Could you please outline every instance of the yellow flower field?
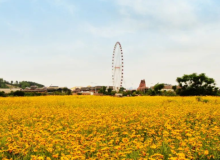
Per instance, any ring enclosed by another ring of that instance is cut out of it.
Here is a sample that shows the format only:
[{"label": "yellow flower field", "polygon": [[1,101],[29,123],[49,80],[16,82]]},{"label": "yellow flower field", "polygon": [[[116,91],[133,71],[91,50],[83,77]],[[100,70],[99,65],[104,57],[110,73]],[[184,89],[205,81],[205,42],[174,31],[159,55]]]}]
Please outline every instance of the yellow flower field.
[{"label": "yellow flower field", "polygon": [[41,160],[60,159],[64,160],[73,159],[154,159],[168,159],[172,160],[195,159],[220,159],[220,98],[216,97],[204,97],[200,98],[192,97],[137,97],[119,98],[107,97],[85,96],[45,96],[47,97],[0,98],[0,159],[24,159]]}]

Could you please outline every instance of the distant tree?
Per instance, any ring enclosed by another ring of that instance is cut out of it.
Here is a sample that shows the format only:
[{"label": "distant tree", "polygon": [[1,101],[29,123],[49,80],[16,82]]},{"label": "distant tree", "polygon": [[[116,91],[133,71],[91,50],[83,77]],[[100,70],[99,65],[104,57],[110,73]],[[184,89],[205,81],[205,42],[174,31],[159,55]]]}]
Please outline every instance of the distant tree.
[{"label": "distant tree", "polygon": [[25,92],[21,91],[17,91],[13,92],[13,95],[16,96],[24,96],[25,94]]},{"label": "distant tree", "polygon": [[107,90],[107,94],[110,95],[111,95],[111,94],[113,90],[112,88],[108,88]]},{"label": "distant tree", "polygon": [[155,96],[156,94],[155,90],[149,89],[148,91],[147,89],[146,95]]},{"label": "distant tree", "polygon": [[63,93],[64,91],[66,93],[69,89],[66,87],[64,87],[63,89]]},{"label": "distant tree", "polygon": [[126,89],[124,87],[120,87],[119,92],[121,93],[125,91]]},{"label": "distant tree", "polygon": [[177,87],[175,84],[173,87],[172,85],[172,88],[175,92],[177,88]]},{"label": "distant tree", "polygon": [[57,92],[62,93],[64,91],[62,90],[64,89],[60,88],[56,90]]},{"label": "distant tree", "polygon": [[116,91],[111,91],[111,95],[114,96],[116,93]]},{"label": "distant tree", "polygon": [[158,84],[160,83],[156,84],[154,87],[154,90],[156,94],[160,94],[162,89],[164,88],[164,84]]},{"label": "distant tree", "polygon": [[24,88],[34,86],[34,85],[40,88],[44,87],[44,85],[34,82],[28,81],[23,81],[18,83],[18,81],[16,81],[16,85],[21,88],[24,89]]},{"label": "distant tree", "polygon": [[132,96],[137,96],[137,94],[138,93],[134,92],[133,91]]},{"label": "distant tree", "polygon": [[127,95],[129,95],[129,97],[132,93],[132,91],[128,91],[130,90],[126,91]]},{"label": "distant tree", "polygon": [[189,75],[185,75],[182,77],[178,77],[176,80],[181,88],[180,87],[177,91],[177,95],[178,94],[182,96],[186,96],[201,95],[217,95],[218,91],[218,89],[215,85],[215,80],[212,78],[207,77],[204,73],[198,75],[195,73]]},{"label": "distant tree", "polygon": [[106,86],[102,86],[100,90],[99,89],[98,93],[106,94],[106,89],[107,87]]},{"label": "distant tree", "polygon": [[7,81],[6,81],[1,78],[0,81],[0,88],[9,88],[7,84]]},{"label": "distant tree", "polygon": [[0,88],[2,88],[3,80],[4,79],[0,78]]},{"label": "distant tree", "polygon": [[6,96],[5,92],[1,91],[3,92],[0,92],[0,97],[6,97]]},{"label": "distant tree", "polygon": [[72,91],[66,87],[64,89],[63,87],[63,92],[67,95],[71,95],[72,93]]},{"label": "distant tree", "polygon": [[6,84],[10,84],[8,81],[4,80],[5,85]]},{"label": "distant tree", "polygon": [[11,84],[13,84],[13,81],[11,81]]}]

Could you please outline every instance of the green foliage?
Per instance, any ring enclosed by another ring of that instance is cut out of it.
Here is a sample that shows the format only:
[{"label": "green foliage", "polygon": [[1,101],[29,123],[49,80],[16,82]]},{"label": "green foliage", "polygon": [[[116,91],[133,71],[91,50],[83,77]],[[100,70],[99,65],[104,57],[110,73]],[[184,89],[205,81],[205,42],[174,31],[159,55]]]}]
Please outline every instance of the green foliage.
[{"label": "green foliage", "polygon": [[163,93],[162,91],[162,96],[177,96],[176,92],[170,91],[164,91]]},{"label": "green foliage", "polygon": [[175,92],[177,90],[177,86],[175,85],[176,86],[172,86],[172,88]]},{"label": "green foliage", "polygon": [[4,94],[6,93],[2,91],[1,93],[0,91],[0,97],[6,97],[8,95]]},{"label": "green foliage", "polygon": [[112,88],[108,88],[107,93],[108,95],[112,95],[113,88],[112,90]]},{"label": "green foliage", "polygon": [[196,100],[199,102],[201,102],[202,98],[200,97],[196,97]]},{"label": "green foliage", "polygon": [[50,90],[49,94],[52,95],[72,95],[72,91],[69,89],[65,87],[66,88],[61,88],[54,90]]},{"label": "green foliage", "polygon": [[208,103],[210,101],[206,99],[203,100],[204,103]]},{"label": "green foliage", "polygon": [[120,87],[119,92],[122,93],[126,90],[124,87]]},{"label": "green foliage", "polygon": [[215,80],[212,78],[207,77],[204,73],[198,75],[195,73],[189,75],[185,75],[182,77],[178,77],[176,80],[181,88],[179,89],[177,89],[177,94],[178,94],[182,96],[186,96],[203,95],[217,95],[218,93],[218,89],[219,88],[215,87]]},{"label": "green foliage", "polygon": [[31,87],[31,86],[35,85],[40,88],[43,87],[44,87],[44,85],[29,81],[24,81],[20,82],[16,81],[14,84],[13,81],[9,82],[4,80],[1,78],[0,81],[0,88],[9,88],[8,85],[10,85],[14,87],[14,88],[18,87],[24,89],[27,87]]},{"label": "green foliage", "polygon": [[30,87],[35,85],[36,86],[40,88],[44,87],[44,85],[29,81],[21,81],[23,82],[18,82],[20,83],[16,82],[15,86],[19,87],[23,89],[27,88],[25,87]]},{"label": "green foliage", "polygon": [[18,97],[23,96],[25,95],[25,92],[21,91],[15,91],[14,93],[13,91],[13,96],[20,96]]},{"label": "green foliage", "polygon": [[123,92],[123,96],[131,96],[132,94],[132,92],[130,91],[125,91],[127,92]]},{"label": "green foliage", "polygon": [[116,91],[111,91],[111,95],[114,96],[116,93]]},{"label": "green foliage", "polygon": [[156,94],[156,92],[154,90],[150,89],[146,92],[146,95],[155,96]]},{"label": "green foliage", "polygon": [[[105,95],[110,95],[114,96],[116,93],[116,91],[112,91],[114,90],[112,88],[108,88],[108,90],[106,86],[102,86],[101,89],[98,90],[98,93]],[[121,87],[119,91],[119,93],[120,93],[124,94],[125,92],[125,88]]]},{"label": "green foliage", "polygon": [[72,91],[66,87],[64,88],[63,88],[62,92],[66,94],[64,95],[71,95],[72,93]]},{"label": "green foliage", "polygon": [[8,84],[6,80],[5,82],[1,77],[0,79],[0,88],[10,88],[6,85]]},{"label": "green foliage", "polygon": [[99,89],[98,93],[101,93],[105,95],[106,93],[107,86],[106,88],[106,86],[102,86],[100,90]]},{"label": "green foliage", "polygon": [[138,93],[134,92],[133,91],[132,96],[137,96],[137,94]]},{"label": "green foliage", "polygon": [[32,92],[25,92],[25,95],[23,96],[46,96],[47,94],[46,93]]},{"label": "green foliage", "polygon": [[159,84],[159,83],[155,85],[154,88],[155,94],[161,94],[161,90],[164,88],[164,84]]},{"label": "green foliage", "polygon": [[196,97],[196,100],[199,102],[208,103],[210,101],[208,99],[204,99],[201,97]]}]

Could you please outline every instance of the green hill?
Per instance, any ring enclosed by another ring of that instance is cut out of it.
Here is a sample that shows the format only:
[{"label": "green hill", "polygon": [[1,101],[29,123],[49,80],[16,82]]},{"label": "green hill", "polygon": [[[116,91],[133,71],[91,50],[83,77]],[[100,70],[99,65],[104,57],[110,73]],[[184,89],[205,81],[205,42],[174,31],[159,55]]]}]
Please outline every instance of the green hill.
[{"label": "green hill", "polygon": [[0,88],[20,88],[25,89],[23,88],[29,87],[35,85],[40,88],[43,87],[45,86],[43,85],[35,82],[27,81],[20,81],[22,82],[14,81],[16,82],[12,81],[10,82],[5,80],[1,78],[0,79]]}]

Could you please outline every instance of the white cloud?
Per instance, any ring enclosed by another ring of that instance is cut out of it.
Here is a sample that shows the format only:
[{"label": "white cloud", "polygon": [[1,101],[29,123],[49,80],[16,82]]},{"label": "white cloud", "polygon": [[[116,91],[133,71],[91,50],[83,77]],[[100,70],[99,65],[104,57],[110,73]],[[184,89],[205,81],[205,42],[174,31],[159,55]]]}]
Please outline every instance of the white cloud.
[{"label": "white cloud", "polygon": [[135,0],[137,1],[129,0],[118,0],[117,3],[121,6],[123,10],[126,10],[125,8],[127,8],[127,10],[128,14],[131,10],[132,11],[137,14],[142,16],[146,16],[150,19],[153,19],[154,21],[158,21],[172,25],[176,26],[191,25],[197,22],[196,16],[195,12],[196,8],[194,8],[188,0],[181,1],[171,0],[153,0],[155,1],[149,0]]},{"label": "white cloud", "polygon": [[[202,24],[212,21],[213,22],[220,17],[215,16],[215,19],[209,17],[209,12],[215,13],[219,13],[220,7],[218,7],[212,2],[214,1],[200,0],[146,0],[115,0],[115,3],[119,6],[119,11],[123,17],[131,20],[137,23],[145,23],[145,29],[152,28],[158,28],[162,30],[185,30],[198,28]],[[200,15],[202,11],[204,14]]]},{"label": "white cloud", "polygon": [[[198,13],[201,8],[194,4],[200,2],[197,0],[192,1],[190,0],[183,0],[179,1],[173,0],[129,0],[115,0],[116,5],[117,4],[119,16],[116,22],[110,22],[106,24],[102,25],[90,24],[85,25],[88,32],[94,35],[108,38],[113,37],[125,35],[131,33],[156,31],[159,32],[170,32],[172,33],[178,31],[192,30],[196,30],[202,26],[200,25],[206,25],[204,21],[205,18],[201,19],[200,15]],[[199,1],[209,6],[214,6],[211,4],[205,0]],[[219,8],[214,8],[215,12]],[[212,23],[216,23],[214,20]]]}]

